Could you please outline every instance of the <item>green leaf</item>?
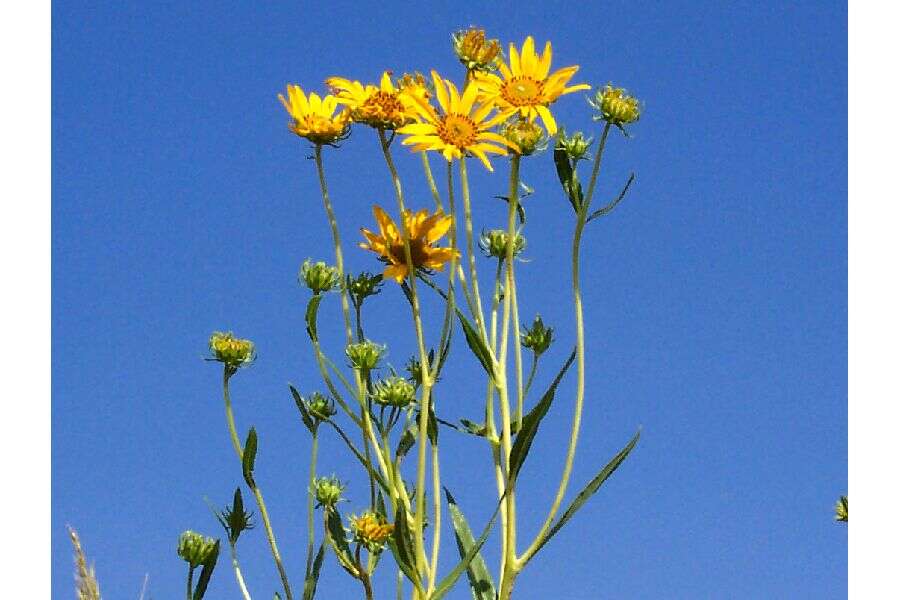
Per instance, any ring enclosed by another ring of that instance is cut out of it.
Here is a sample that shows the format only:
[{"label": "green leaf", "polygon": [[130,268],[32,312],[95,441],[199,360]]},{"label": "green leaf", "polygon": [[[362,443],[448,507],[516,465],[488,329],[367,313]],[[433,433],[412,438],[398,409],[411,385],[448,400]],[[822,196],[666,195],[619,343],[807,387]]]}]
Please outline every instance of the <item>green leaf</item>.
[{"label": "green leaf", "polygon": [[569,201],[576,213],[578,212],[583,200],[583,192],[575,170],[573,165],[569,159],[565,150],[561,146],[557,145],[554,150],[553,156],[559,180],[565,193]]},{"label": "green leaf", "polygon": [[248,433],[247,439],[243,450],[242,465],[244,478],[251,490],[256,487],[253,475],[257,450],[257,435],[255,428],[251,427]]},{"label": "green leaf", "polygon": [[479,553],[481,548],[487,539],[499,512],[501,505],[505,498],[505,493],[497,506],[491,518],[485,527],[480,536],[471,546],[462,559],[447,576],[438,583],[429,600],[439,600],[445,596],[452,588],[463,571],[467,570],[472,562]]},{"label": "green leaf", "polygon": [[429,412],[427,422],[427,433],[430,443],[435,447],[438,443],[438,423],[433,408],[433,401],[429,406]]},{"label": "green leaf", "polygon": [[[493,580],[482,556],[479,551],[474,557],[466,570],[467,575],[472,592],[474,600],[496,600],[496,594]],[[457,547],[461,558],[465,558],[469,551],[475,543],[475,539],[467,522],[457,505],[455,500],[446,487],[443,488],[448,502],[452,524],[454,528]]]},{"label": "green leaf", "polygon": [[620,194],[612,201],[610,203],[595,211],[586,219],[586,223],[599,217],[605,216],[613,211],[616,207],[624,198],[635,178],[635,174],[632,172]]},{"label": "green leaf", "polygon": [[494,375],[492,365],[492,361],[490,352],[484,344],[474,327],[457,308],[457,314],[463,329],[466,341],[470,349],[479,361],[489,376],[493,379]]},{"label": "green leaf", "polygon": [[398,444],[395,456],[397,458],[401,458],[405,456],[415,443],[418,429],[415,423],[411,423],[404,431]]},{"label": "green leaf", "polygon": [[559,519],[551,528],[536,550],[535,553],[542,548],[574,515],[612,474],[626,458],[638,442],[641,433],[640,428],[626,446],[609,461],[594,478],[576,497]]},{"label": "green leaf", "polygon": [[301,419],[306,427],[311,433],[315,433],[315,422],[308,411],[302,397],[293,385],[289,384],[290,390],[296,405],[301,415]]},{"label": "green leaf", "polygon": [[326,530],[325,533],[342,567],[355,578],[358,575],[345,534],[340,513],[334,508],[330,508],[325,511]]},{"label": "green leaf", "polygon": [[412,542],[411,534],[406,516],[406,510],[400,505],[396,511],[394,527],[392,539],[389,542],[389,546],[399,567],[403,572],[417,588],[421,586],[418,573],[415,567],[415,553]]},{"label": "green leaf", "polygon": [[542,398],[535,407],[524,416],[521,427],[514,441],[511,451],[509,462],[509,478],[511,482],[515,480],[527,456],[541,421],[547,413],[554,399],[556,389],[569,368],[575,360],[576,353],[574,349],[568,359],[559,372]]},{"label": "green leaf", "polygon": [[477,423],[467,419],[463,418],[459,420],[464,428],[464,431],[468,433],[476,436],[483,437],[487,435],[487,429],[485,424]]},{"label": "green leaf", "polygon": [[323,563],[325,551],[325,542],[323,541],[320,545],[312,565],[311,571],[307,572],[304,584],[303,596],[303,600],[313,600],[316,592],[317,583],[320,575],[321,567]]},{"label": "green leaf", "polygon": [[218,557],[220,546],[220,542],[218,539],[215,544],[214,549],[208,561],[204,564],[193,595],[193,600],[202,600],[206,591],[212,574],[215,568]]},{"label": "green leaf", "polygon": [[316,342],[318,341],[317,332],[317,312],[323,296],[319,294],[311,296],[307,306],[306,315],[307,332],[312,341]]}]

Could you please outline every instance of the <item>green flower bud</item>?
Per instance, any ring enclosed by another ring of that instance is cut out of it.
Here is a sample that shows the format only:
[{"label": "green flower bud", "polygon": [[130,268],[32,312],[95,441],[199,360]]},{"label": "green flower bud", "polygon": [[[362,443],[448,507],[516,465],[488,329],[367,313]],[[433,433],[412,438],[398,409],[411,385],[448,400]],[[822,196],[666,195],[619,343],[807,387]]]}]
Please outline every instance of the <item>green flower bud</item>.
[{"label": "green flower bud", "polygon": [[454,51],[461,63],[470,71],[479,71],[488,72],[497,69],[496,60],[501,53],[501,47],[498,39],[486,39],[485,30],[474,28],[459,31],[451,35],[453,42]]},{"label": "green flower bud", "polygon": [[366,272],[362,272],[357,276],[347,275],[347,289],[353,299],[356,306],[361,305],[364,299],[370,296],[378,294],[381,290],[383,279],[382,275],[376,275]]},{"label": "green flower bud", "polygon": [[603,120],[620,127],[625,124],[636,122],[640,117],[641,109],[639,101],[635,98],[628,95],[624,88],[613,88],[611,84],[607,85],[596,92],[595,97],[588,103],[600,113],[594,120]]},{"label": "green flower bud", "polygon": [[553,329],[545,326],[540,316],[541,315],[537,315],[530,328],[526,328],[521,335],[521,342],[522,346],[532,350],[536,356],[540,356],[548,349],[552,342]]},{"label": "green flower bud", "polygon": [[835,520],[842,522],[848,522],[848,500],[847,496],[841,496],[835,507]]},{"label": "green flower bud", "polygon": [[547,140],[543,128],[535,123],[525,120],[511,122],[504,127],[501,133],[505,139],[514,144],[519,150],[519,154],[523,156],[527,156],[547,148]]},{"label": "green flower bud", "polygon": [[371,394],[372,399],[377,403],[383,405],[401,408],[406,406],[415,401],[415,386],[406,379],[395,375],[379,381],[374,384]]},{"label": "green flower bud", "polygon": [[[483,231],[480,237],[479,245],[485,255],[489,257],[495,257],[501,259],[505,259],[507,255],[507,250],[508,232],[500,229],[495,229],[485,232]],[[517,256],[524,250],[526,243],[525,237],[516,232],[513,250],[513,257]]]},{"label": "green flower bud", "polygon": [[337,413],[333,401],[322,394],[318,392],[313,392],[309,398],[304,400],[308,412],[315,418],[321,420],[326,420]]},{"label": "green flower bud", "polygon": [[209,347],[215,360],[223,363],[227,366],[235,369],[250,363],[256,358],[255,347],[253,343],[249,340],[236,338],[231,332],[214,332],[209,339]]},{"label": "green flower bud", "polygon": [[340,282],[340,275],[337,267],[328,266],[325,262],[321,262],[312,263],[311,259],[307,259],[302,265],[300,270],[299,279],[301,283],[306,285],[314,294],[318,294],[330,291],[338,286]]},{"label": "green flower bud", "polygon": [[560,130],[557,140],[557,148],[562,148],[569,159],[576,162],[581,160],[585,160],[589,158],[587,151],[592,142],[592,138],[586,138],[582,132],[577,131],[570,136],[566,135],[564,130]]},{"label": "green flower bud", "polygon": [[369,371],[375,368],[384,354],[386,347],[367,340],[360,343],[351,344],[346,347],[346,354],[350,361],[352,367],[364,371]]},{"label": "green flower bud", "polygon": [[354,536],[354,541],[365,546],[368,551],[372,553],[378,553],[383,549],[384,545],[391,536],[393,532],[394,526],[386,521],[386,517],[374,512],[368,511],[359,516],[351,516],[349,520],[350,524],[350,529]]},{"label": "green flower bud", "polygon": [[240,488],[236,488],[232,506],[227,505],[221,513],[216,513],[220,521],[224,526],[232,544],[236,542],[239,536],[243,531],[253,529],[254,525],[251,522],[252,514],[245,511]]},{"label": "green flower bud", "polygon": [[343,500],[342,493],[346,489],[346,485],[336,478],[333,474],[331,477],[320,477],[315,479],[311,490],[317,502],[317,507],[334,508],[337,503]]},{"label": "green flower bud", "polygon": [[180,537],[177,552],[179,556],[189,563],[192,568],[207,564],[210,561],[217,555],[218,547],[218,540],[208,537],[202,535],[193,531],[187,530]]}]

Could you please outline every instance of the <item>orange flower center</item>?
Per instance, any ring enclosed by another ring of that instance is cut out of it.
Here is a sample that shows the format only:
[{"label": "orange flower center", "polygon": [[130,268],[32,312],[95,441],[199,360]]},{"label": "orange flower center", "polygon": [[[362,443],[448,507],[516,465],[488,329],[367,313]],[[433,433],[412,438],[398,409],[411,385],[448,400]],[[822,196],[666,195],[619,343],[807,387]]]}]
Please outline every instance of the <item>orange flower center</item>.
[{"label": "orange flower center", "polygon": [[358,111],[360,120],[377,124],[394,124],[398,125],[405,121],[404,112],[404,107],[398,98],[396,93],[377,91],[370,95],[359,108]]},{"label": "orange flower center", "polygon": [[[413,265],[416,267],[422,266],[428,258],[427,246],[423,240],[419,239],[410,239],[410,253]],[[407,264],[404,245],[401,239],[389,246],[390,261],[394,264],[399,265],[403,265]]]},{"label": "orange flower center", "polygon": [[444,143],[463,149],[475,144],[478,131],[475,122],[467,116],[459,114],[451,114],[443,117],[437,127],[437,134]]},{"label": "orange flower center", "polygon": [[501,89],[501,95],[506,101],[515,106],[527,106],[539,104],[542,93],[543,83],[527,76],[516,77],[506,82]]}]

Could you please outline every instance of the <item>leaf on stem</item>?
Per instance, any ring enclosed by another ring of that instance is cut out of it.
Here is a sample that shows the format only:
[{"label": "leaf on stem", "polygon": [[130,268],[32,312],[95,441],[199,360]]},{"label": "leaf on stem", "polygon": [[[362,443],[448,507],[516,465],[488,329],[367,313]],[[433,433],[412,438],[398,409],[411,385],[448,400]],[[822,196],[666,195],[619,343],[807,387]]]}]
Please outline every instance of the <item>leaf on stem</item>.
[{"label": "leaf on stem", "polygon": [[300,413],[303,423],[310,432],[311,434],[316,432],[315,422],[308,411],[302,397],[294,387],[295,386],[289,384],[290,390],[296,405]]},{"label": "leaf on stem", "polygon": [[554,150],[553,156],[558,177],[563,189],[566,194],[569,201],[577,214],[583,201],[583,195],[582,188],[577,176],[577,172],[573,164],[570,160],[565,149],[561,146],[558,143]]},{"label": "leaf on stem", "polygon": [[320,545],[310,570],[306,574],[303,593],[303,600],[313,600],[316,592],[316,588],[324,558],[325,550],[325,542],[323,541]]},{"label": "leaf on stem", "polygon": [[457,308],[457,314],[463,329],[467,344],[475,356],[479,361],[489,376],[493,379],[494,375],[492,364],[491,354],[477,332],[474,327]]},{"label": "leaf on stem", "polygon": [[413,545],[411,532],[407,521],[406,510],[401,504],[397,509],[392,538],[388,539],[388,544],[399,567],[403,572],[417,588],[421,586],[418,573],[415,566],[415,553]]},{"label": "leaf on stem", "polygon": [[333,507],[325,510],[325,523],[326,521],[325,533],[340,563],[345,570],[354,577],[358,577],[358,573],[348,544],[339,511]]},{"label": "leaf on stem", "polygon": [[204,564],[193,595],[193,600],[202,600],[206,591],[213,571],[217,562],[220,546],[220,542],[218,539],[210,556]]},{"label": "leaf on stem", "polygon": [[311,340],[314,342],[318,342],[317,331],[317,312],[323,296],[319,294],[315,294],[310,299],[307,306],[306,315],[307,332]]},{"label": "leaf on stem", "polygon": [[624,187],[616,199],[592,213],[585,221],[587,223],[596,218],[604,216],[612,212],[616,207],[624,198],[635,178],[635,174],[632,172]]},{"label": "leaf on stem", "polygon": [[[467,568],[466,572],[473,595],[474,600],[496,600],[496,594],[493,581],[490,573],[481,554],[477,552]],[[466,520],[448,489],[444,487],[455,535],[456,543],[461,559],[464,559],[475,544],[475,539]]]},{"label": "leaf on stem", "polygon": [[248,433],[247,439],[244,446],[242,461],[243,476],[248,485],[251,489],[255,489],[256,485],[253,476],[258,443],[257,434],[254,427],[251,427]]}]

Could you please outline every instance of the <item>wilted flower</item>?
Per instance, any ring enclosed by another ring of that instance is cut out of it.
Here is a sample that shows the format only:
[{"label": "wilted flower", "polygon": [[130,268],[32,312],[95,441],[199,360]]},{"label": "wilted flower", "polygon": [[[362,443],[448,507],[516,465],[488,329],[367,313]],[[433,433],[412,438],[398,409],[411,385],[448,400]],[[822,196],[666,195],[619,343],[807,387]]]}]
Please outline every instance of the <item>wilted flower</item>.
[{"label": "wilted flower", "polygon": [[367,340],[365,341],[348,345],[345,352],[353,367],[362,371],[369,371],[375,368],[386,350],[385,346]]},{"label": "wilted flower", "polygon": [[470,71],[492,71],[497,69],[496,60],[502,50],[498,39],[486,39],[485,30],[474,28],[467,29],[459,31],[451,35],[453,41],[454,51],[462,64]]},{"label": "wilted flower", "polygon": [[637,121],[640,116],[640,105],[637,99],[628,95],[624,88],[613,88],[610,83],[603,88],[597,91],[594,98],[588,101],[590,105],[601,113],[593,120],[604,120],[619,127]]},{"label": "wilted flower", "polygon": [[[482,233],[479,241],[479,245],[486,256],[499,258],[501,260],[507,257],[508,232],[500,229],[495,229]],[[516,232],[513,248],[513,256],[517,256],[524,250],[526,243],[524,236]]]},{"label": "wilted flower", "polygon": [[530,327],[525,329],[522,333],[521,342],[522,346],[532,350],[536,356],[540,356],[548,349],[552,342],[553,329],[545,326],[540,316],[538,314]]},{"label": "wilted flower", "polygon": [[433,93],[433,87],[422,73],[417,71],[413,73],[405,73],[396,79],[396,86],[402,90],[403,92],[411,97],[426,101],[432,97]]},{"label": "wilted flower", "polygon": [[214,332],[209,339],[209,347],[214,356],[213,360],[224,363],[228,367],[235,369],[250,363],[256,358],[255,347],[252,341],[245,339],[238,339],[230,332]]},{"label": "wilted flower", "polygon": [[333,401],[322,394],[318,392],[313,392],[308,399],[304,401],[308,412],[315,418],[321,420],[326,420],[337,413]]},{"label": "wilted flower", "polygon": [[374,383],[371,396],[374,401],[379,404],[401,408],[406,406],[415,401],[415,386],[406,379],[398,376],[391,376]]},{"label": "wilted flower", "polygon": [[368,511],[359,516],[351,516],[349,520],[352,533],[354,534],[354,540],[366,547],[369,552],[376,553],[380,552],[383,548],[384,544],[393,533],[394,526],[386,521],[385,517],[374,512]]},{"label": "wilted flower", "polygon": [[544,130],[540,125],[527,120],[511,121],[502,129],[501,134],[511,143],[520,149],[518,153],[523,156],[527,156],[546,148],[547,142]]},{"label": "wilted flower", "polygon": [[360,305],[364,299],[370,296],[378,294],[383,283],[383,275],[376,275],[366,272],[361,272],[358,276],[348,275],[346,284],[347,290],[353,299],[355,305]]},{"label": "wilted flower", "polygon": [[204,536],[191,530],[183,532],[180,537],[177,549],[178,555],[190,564],[192,568],[207,564],[213,560],[218,554],[218,547],[219,541],[213,538]]},{"label": "wilted flower", "polygon": [[299,280],[307,286],[314,294],[318,294],[330,291],[338,286],[340,282],[340,274],[337,267],[328,266],[326,263],[321,261],[314,263],[309,259],[305,260],[300,269]]},{"label": "wilted flower", "polygon": [[564,130],[561,130],[557,140],[557,148],[563,149],[569,159],[576,162],[588,158],[587,151],[593,140],[590,136],[586,138],[581,131],[577,131],[570,136],[566,135]]},{"label": "wilted flower", "polygon": [[319,477],[315,479],[311,491],[316,499],[318,507],[332,508],[343,499],[342,494],[346,488],[346,484],[342,483],[335,475],[328,477]]}]

